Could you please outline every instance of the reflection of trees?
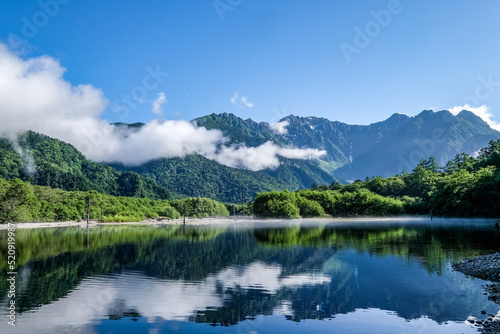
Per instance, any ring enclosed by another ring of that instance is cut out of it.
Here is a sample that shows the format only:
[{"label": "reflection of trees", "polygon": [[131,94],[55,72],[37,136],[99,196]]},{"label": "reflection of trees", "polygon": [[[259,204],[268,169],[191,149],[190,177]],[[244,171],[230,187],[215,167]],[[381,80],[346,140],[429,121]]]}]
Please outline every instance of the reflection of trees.
[{"label": "reflection of trees", "polygon": [[83,252],[61,254],[61,255],[43,260],[36,261],[27,265],[30,269],[29,277],[24,277],[26,283],[21,287],[22,292],[16,300],[16,305],[19,307],[18,312],[28,311],[41,305],[48,304],[56,300],[65,296],[79,284],[84,278],[102,274],[108,272],[137,261],[138,257],[137,249],[130,245],[121,245],[114,247],[106,247],[89,253]]},{"label": "reflection of trees", "polygon": [[[200,241],[213,239],[224,232],[226,228],[222,226],[210,226],[197,228],[190,226],[143,227],[118,226],[89,229],[89,247],[87,251],[87,231],[78,227],[39,229],[20,229],[16,231],[16,264],[25,266],[27,270],[17,267],[18,272],[28,272],[28,277],[18,276],[27,283],[21,284],[22,296],[19,303],[22,311],[48,303],[64,296],[77,285],[83,278],[106,273],[116,268],[134,265],[153,257],[159,247],[164,243],[178,240],[195,243]],[[7,231],[0,231],[0,289],[0,301],[4,299],[8,288],[6,272],[7,248]]]},{"label": "reflection of trees", "polygon": [[250,317],[254,317],[258,315],[271,315],[273,310],[280,301],[287,297],[281,290],[276,294],[264,294],[255,290],[243,291],[227,291],[227,299],[223,306],[216,309],[212,309],[199,312],[190,319],[190,320],[201,323],[210,323],[225,326],[234,325]]},{"label": "reflection of trees", "polygon": [[284,228],[259,229],[254,231],[254,234],[259,241],[263,241],[273,246],[281,246],[290,247],[300,245],[313,245],[319,240],[325,229],[325,225],[321,225],[314,227],[302,227],[298,224],[296,225]]},{"label": "reflection of trees", "polygon": [[298,246],[327,247],[339,250],[353,248],[359,251],[381,256],[394,255],[402,257],[413,257],[422,258],[422,263],[429,272],[436,272],[440,274],[445,268],[447,261],[456,261],[468,257],[477,256],[481,252],[491,252],[500,250],[500,245],[497,240],[500,235],[497,231],[479,230],[469,231],[465,228],[455,227],[451,228],[441,227],[406,227],[402,226],[394,227],[328,227],[324,225],[312,227],[302,227],[298,225],[285,228],[260,229],[253,232],[258,242],[269,247],[281,247],[285,246],[291,248]]},{"label": "reflection of trees", "polygon": [[[255,239],[246,231],[240,231],[224,233],[225,227],[173,227],[164,228],[134,228],[128,227],[118,228],[90,229],[90,246],[87,252],[85,231],[74,228],[57,229],[22,230],[30,233],[20,233],[18,247],[21,251],[20,258],[27,258],[32,253],[34,258],[23,267],[25,274],[18,276],[24,283],[20,284],[22,292],[17,303],[20,313],[54,301],[65,296],[79,284],[84,278],[127,269],[140,270],[149,276],[179,280],[198,281],[231,265],[245,265],[257,259],[267,263],[279,263],[286,275],[304,271],[312,267],[320,267],[330,254],[331,250],[316,251],[311,248],[290,250],[258,246]],[[8,288],[5,283],[1,288],[0,299],[4,297]],[[4,273],[0,278],[2,283],[7,281]]]},{"label": "reflection of trees", "polygon": [[[132,226],[111,226],[92,228],[88,230],[90,243],[87,248],[87,230],[76,227],[30,229],[20,229],[16,231],[16,249],[17,253],[16,264],[21,266],[29,261],[44,259],[68,252],[77,252],[87,250],[93,251],[104,247],[127,243],[133,243],[144,240],[174,239],[196,241],[211,239],[224,232],[226,228],[222,226],[209,226],[201,227],[170,225],[165,227],[149,226],[143,226],[139,228]],[[7,231],[3,229],[0,233],[0,269],[5,269],[7,265]]]},{"label": "reflection of trees", "polygon": [[[317,272],[332,278],[330,284],[283,286],[274,294],[240,287],[227,288],[221,285],[217,292],[224,300],[223,305],[217,309],[201,310],[190,320],[201,322],[230,325],[259,314],[271,314],[275,308],[285,301],[290,304],[293,313],[287,315],[288,320],[319,319],[327,318],[334,314],[351,312],[360,307],[377,307],[398,311],[401,316],[408,318],[421,316],[418,310],[432,308],[432,301],[425,296],[416,301],[409,301],[390,285],[376,291],[357,286],[356,262],[360,254],[419,259],[428,271],[440,274],[448,261],[476,255],[481,251],[498,251],[498,233],[488,230],[433,227],[377,227],[327,226],[303,227],[297,225],[286,228],[261,228],[253,230],[229,230],[223,227],[112,227],[90,229],[90,244],[87,252],[85,231],[74,228],[58,229],[18,230],[18,254],[26,265],[18,270],[20,294],[16,301],[22,312],[50,303],[65,296],[85,278],[126,269],[139,270],[152,277],[198,282],[231,266],[244,267],[256,261],[279,266],[283,277],[297,274]],[[0,276],[0,296],[4,297],[7,290],[5,276]],[[128,311],[117,308],[116,317],[127,316]],[[378,268],[365,269],[376,276]],[[439,316],[445,319],[445,314]]]}]

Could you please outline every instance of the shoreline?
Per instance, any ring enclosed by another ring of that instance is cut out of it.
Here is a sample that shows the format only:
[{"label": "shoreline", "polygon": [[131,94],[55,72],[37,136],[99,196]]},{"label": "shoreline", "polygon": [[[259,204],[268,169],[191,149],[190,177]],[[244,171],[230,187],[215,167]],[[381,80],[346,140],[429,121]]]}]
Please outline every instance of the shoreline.
[{"label": "shoreline", "polygon": [[[175,225],[183,225],[184,221],[183,218],[173,219],[148,219],[138,222],[102,222],[98,220],[89,220],[88,227],[113,226],[125,225],[144,226]],[[62,222],[42,222],[20,223],[10,223],[14,224],[16,229],[46,228],[63,227],[76,227],[87,228],[87,221],[64,221]],[[240,222],[254,220],[254,218],[237,217],[231,218],[224,217],[220,218],[214,217],[205,217],[201,218],[186,218],[186,225],[204,225]],[[0,230],[8,229],[8,224],[0,224]]]},{"label": "shoreline", "polygon": [[[441,221],[460,220],[462,219],[471,220],[471,218],[435,218],[432,220],[426,216],[401,216],[379,217],[320,217],[292,219],[270,218],[262,218],[251,216],[229,216],[227,217],[210,217],[192,218],[186,217],[186,226],[217,225],[223,224],[248,223],[267,224],[269,227],[275,224],[295,222],[302,224],[315,223],[351,223],[355,222],[360,223],[373,223],[402,222],[409,221],[433,224]],[[152,218],[137,222],[102,222],[98,220],[90,220],[88,226],[90,228],[94,227],[127,225],[144,226],[179,225],[183,225],[184,221],[183,218],[173,219],[163,218],[165,219]],[[16,229],[49,228],[64,227],[74,227],[87,228],[87,221],[64,221],[62,222],[45,222],[13,223]],[[0,224],[0,231],[8,229],[8,223]],[[494,219],[490,218],[474,218],[474,220],[485,221],[490,221]]]},{"label": "shoreline", "polygon": [[[460,272],[464,275],[477,278],[491,282],[491,284],[487,284],[483,286],[484,292],[488,295],[488,299],[500,305],[500,253],[493,253],[486,255],[482,255],[467,259],[465,259],[458,263],[452,265],[453,270]],[[491,314],[484,319],[479,320],[474,318],[468,319],[469,323],[477,325],[480,333],[489,334],[500,333],[500,316]],[[486,314],[486,312],[482,310],[482,314]]]},{"label": "shoreline", "polygon": [[482,255],[467,259],[465,259],[458,263],[453,264],[452,267],[454,270],[462,273],[466,275],[494,282],[500,282],[500,253],[491,253],[493,254]]}]

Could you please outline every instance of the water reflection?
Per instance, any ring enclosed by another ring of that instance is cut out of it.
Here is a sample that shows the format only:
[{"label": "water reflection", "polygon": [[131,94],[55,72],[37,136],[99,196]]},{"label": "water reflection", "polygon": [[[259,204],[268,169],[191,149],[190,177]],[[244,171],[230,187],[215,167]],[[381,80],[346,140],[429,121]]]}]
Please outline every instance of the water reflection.
[{"label": "water reflection", "polygon": [[[217,226],[180,228],[172,226],[157,228],[133,227],[95,229],[90,231],[88,252],[82,233],[74,229],[19,230],[18,247],[23,264],[18,270],[18,324],[14,331],[4,323],[0,323],[0,330],[19,333],[90,332],[123,332],[127,330],[168,332],[174,328],[180,332],[225,332],[258,327],[257,333],[286,328],[291,332],[312,330],[318,332],[341,328],[355,320],[362,333],[369,329],[375,333],[398,332],[418,333],[421,328],[435,328],[432,332],[474,331],[464,323],[468,316],[483,317],[481,311],[497,314],[499,307],[482,294],[481,281],[469,279],[449,268],[450,262],[485,252],[498,251],[498,234],[486,223],[467,224],[462,221],[459,225],[392,224],[379,226],[361,224],[304,226],[295,224],[278,228]],[[3,276],[0,285],[2,311],[0,315],[4,318],[7,287]]]}]

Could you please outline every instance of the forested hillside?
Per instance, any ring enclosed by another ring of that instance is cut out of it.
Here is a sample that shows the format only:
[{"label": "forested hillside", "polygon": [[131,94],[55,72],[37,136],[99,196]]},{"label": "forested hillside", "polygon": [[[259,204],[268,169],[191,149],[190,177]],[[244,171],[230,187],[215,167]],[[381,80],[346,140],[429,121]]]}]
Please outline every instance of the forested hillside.
[{"label": "forested hillside", "polygon": [[332,216],[375,215],[382,216],[404,214],[417,214],[458,217],[500,217],[500,141],[490,141],[488,146],[480,150],[477,158],[464,153],[459,154],[444,167],[439,166],[434,157],[421,161],[411,173],[402,173],[389,178],[375,177],[345,185],[334,183],[330,185],[313,186],[313,190],[270,192],[259,194],[253,204],[254,213],[261,216],[295,218],[301,216],[321,216],[326,213]]},{"label": "forested hillside", "polygon": [[[375,177],[345,185],[334,182],[330,185],[313,185],[313,189],[304,189],[293,192],[287,190],[259,193],[249,207],[250,211],[259,216],[288,218],[328,216],[388,216],[406,214],[420,214],[438,216],[481,217],[500,217],[500,139],[481,149],[477,158],[461,153],[441,168],[433,157],[421,161],[411,173],[402,173],[389,178]],[[84,192],[78,191],[71,192],[40,186],[35,186],[17,179],[6,181],[0,178],[0,222],[19,221],[39,221],[74,220],[86,217],[87,202],[91,202],[91,218],[107,221],[138,221],[148,218],[162,216],[173,218],[183,216],[229,215],[227,206],[207,198],[187,198],[173,201],[128,197],[117,197],[100,194],[95,191]]]},{"label": "forested hillside", "polygon": [[114,164],[110,165],[118,170],[136,172],[148,178],[155,180],[158,184],[166,187],[174,193],[189,196],[209,197],[223,202],[240,203],[244,199],[254,198],[258,192],[289,189],[294,190],[308,187],[314,183],[330,183],[334,181],[339,182],[339,180],[318,166],[318,162],[301,160],[281,159],[281,165],[276,169],[270,169],[256,172],[234,168],[222,165],[214,161],[198,155],[191,155],[181,158],[158,159],[136,167],[130,167]]},{"label": "forested hillside", "polygon": [[[463,111],[455,116],[447,111],[424,111],[418,115],[411,117],[397,113],[384,121],[367,125],[350,125],[322,118],[287,116],[280,121],[287,125],[279,132],[266,122],[257,123],[250,119],[244,120],[232,114],[213,114],[195,120],[198,126],[220,130],[230,139],[229,143],[256,146],[269,141],[284,147],[314,148],[327,151],[327,155],[320,159],[308,160],[296,160],[280,157],[280,165],[274,169],[267,169],[256,172],[225,166],[198,155],[188,155],[184,157],[156,159],[135,167],[114,164],[106,165],[90,161],[72,145],[31,131],[21,135],[15,140],[0,139],[0,177],[9,180],[16,178],[35,184],[72,191],[86,191],[93,190],[108,195],[166,199],[189,197],[205,197],[224,202],[237,203],[254,198],[257,193],[279,190],[297,190],[307,188],[314,184],[346,183],[343,178],[354,180],[381,176],[385,177],[406,171],[421,172],[416,168],[419,160],[433,156],[437,165],[443,165],[456,155],[465,152],[463,156],[472,159],[468,154],[475,153],[491,139],[498,140],[500,133],[492,129],[480,118],[468,111]],[[126,131],[136,131],[142,127],[142,123],[127,124],[117,123],[126,136]],[[395,196],[408,196],[421,199],[427,195],[413,192],[406,194],[391,194]],[[408,176],[397,181],[413,182]]]},{"label": "forested hillside", "polygon": [[[154,199],[169,199],[185,197],[206,197],[225,202],[237,203],[254,198],[258,192],[288,189],[299,189],[303,184],[293,183],[293,179],[287,179],[288,183],[268,174],[228,167],[198,155],[192,155],[180,158],[154,160],[138,167],[127,167],[120,165],[109,165],[92,162],[71,145],[50,137],[30,131],[18,137],[15,143],[6,139],[0,139],[0,177],[9,180],[16,178],[35,184],[71,191],[85,191],[94,190],[100,193],[118,196],[143,197]],[[324,183],[323,179],[309,179],[307,184]],[[134,129],[140,125],[135,124],[130,128]],[[297,160],[295,167],[302,162]],[[275,171],[268,171],[271,175]]]},{"label": "forested hillside", "polygon": [[74,147],[66,143],[31,131],[18,136],[15,142],[0,138],[0,177],[8,180],[16,178],[35,184],[72,191],[74,190],[83,191],[94,190],[108,195],[122,196],[145,197],[155,199],[173,199],[172,195],[168,189],[159,185],[153,180],[145,178],[133,172],[118,172],[113,168],[106,165],[93,162],[89,160]]},{"label": "forested hillside", "polygon": [[119,170],[126,170],[136,172],[150,179],[155,180],[158,184],[166,187],[175,193],[195,197],[207,197],[224,202],[237,203],[242,203],[243,199],[248,200],[253,199],[258,192],[274,190],[297,189],[299,188],[258,172],[254,172],[225,166],[198,155],[189,155],[182,158],[159,159],[149,162],[138,167],[128,167],[121,165],[111,165]]}]

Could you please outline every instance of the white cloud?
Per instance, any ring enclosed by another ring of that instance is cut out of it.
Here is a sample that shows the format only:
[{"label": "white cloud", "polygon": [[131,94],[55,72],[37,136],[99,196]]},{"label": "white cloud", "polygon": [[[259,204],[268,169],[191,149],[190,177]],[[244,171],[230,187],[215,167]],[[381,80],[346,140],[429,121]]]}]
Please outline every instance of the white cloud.
[{"label": "white cloud", "polygon": [[153,101],[152,106],[153,109],[152,110],[153,113],[159,116],[161,116],[163,112],[162,107],[163,104],[168,103],[168,100],[167,100],[164,92],[159,92],[158,95],[157,99]]},{"label": "white cloud", "polygon": [[279,147],[278,150],[277,154],[283,157],[291,159],[314,159],[319,158],[327,153],[325,150],[312,149],[310,148],[305,149],[287,148],[283,148]]},{"label": "white cloud", "polygon": [[[242,146],[222,146],[229,140],[219,131],[198,127],[187,121],[179,120],[151,121],[138,130],[124,135],[123,130],[113,126],[100,117],[109,103],[101,90],[90,85],[73,85],[62,78],[66,70],[56,59],[47,56],[25,59],[21,58],[8,49],[4,44],[0,43],[0,136],[13,139],[18,133],[28,130],[36,131],[72,144],[91,160],[99,162],[120,162],[130,165],[137,165],[153,159],[165,157],[179,157],[194,153],[213,159],[225,165],[254,170],[277,167],[279,163],[278,156],[302,159],[319,156],[323,153],[317,150],[283,149],[269,142],[254,148]],[[153,112],[161,111],[161,105],[167,102],[165,95],[161,92],[153,105]],[[251,104],[246,97],[242,102]]]},{"label": "white cloud", "polygon": [[235,92],[233,96],[230,100],[231,104],[236,105],[236,104],[240,104],[241,105],[240,109],[246,107],[250,108],[254,107],[254,103],[248,101],[248,96],[240,96],[238,92]]},{"label": "white cloud", "polygon": [[279,156],[292,159],[311,159],[318,158],[327,153],[323,150],[309,149],[285,148],[279,147],[269,141],[257,147],[235,146],[228,147],[224,146],[213,155],[209,155],[208,157],[220,163],[228,166],[256,171],[268,168],[275,168],[280,165]]},{"label": "white cloud", "polygon": [[254,103],[248,101],[248,97],[244,96],[241,97],[241,101],[246,107],[250,108],[254,107]]},{"label": "white cloud", "polygon": [[230,101],[233,105],[236,104],[236,103],[238,99],[239,95],[236,91],[233,96],[230,100]]},{"label": "white cloud", "polygon": [[453,115],[457,115],[460,111],[465,110],[471,111],[472,112],[479,117],[484,121],[493,129],[500,131],[500,123],[496,122],[497,121],[492,120],[493,115],[491,113],[488,106],[484,105],[477,107],[473,107],[467,104],[462,106],[457,106],[448,109]]},{"label": "white cloud", "polygon": [[287,121],[281,121],[283,122],[278,122],[271,125],[270,126],[270,127],[273,131],[274,132],[278,134],[287,134],[288,130],[286,128],[289,124],[289,122]]},{"label": "white cloud", "polygon": [[125,137],[117,135],[113,133],[106,141],[112,143],[107,151],[106,147],[93,152],[93,156],[94,160],[99,161],[111,162],[116,161],[129,165],[138,165],[153,159],[163,157],[181,157],[190,154],[196,153],[205,156],[216,155],[219,144],[223,143],[227,140],[220,131],[208,130],[202,127],[197,127],[188,121],[180,120],[176,121],[172,120],[165,121],[153,120],[138,131],[129,134]]}]

